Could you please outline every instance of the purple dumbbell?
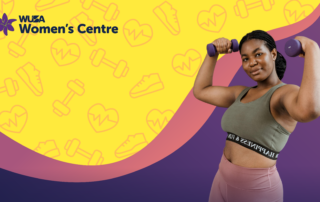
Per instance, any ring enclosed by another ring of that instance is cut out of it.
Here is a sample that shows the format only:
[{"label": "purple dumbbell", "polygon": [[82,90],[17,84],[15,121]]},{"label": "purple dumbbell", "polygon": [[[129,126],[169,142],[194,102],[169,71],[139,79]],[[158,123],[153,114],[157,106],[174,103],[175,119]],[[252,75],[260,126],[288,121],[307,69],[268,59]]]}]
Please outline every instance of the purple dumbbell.
[{"label": "purple dumbbell", "polygon": [[[215,46],[211,43],[207,45],[207,51],[209,56],[212,57],[214,56],[217,51]],[[237,41],[238,40],[234,39],[232,40],[231,41],[231,48],[233,52],[237,52],[239,50],[239,46]]]},{"label": "purple dumbbell", "polygon": [[302,46],[299,40],[293,39],[289,40],[288,40],[285,45],[285,52],[288,56],[292,57],[296,57],[297,56],[301,53],[303,53],[302,48]]}]

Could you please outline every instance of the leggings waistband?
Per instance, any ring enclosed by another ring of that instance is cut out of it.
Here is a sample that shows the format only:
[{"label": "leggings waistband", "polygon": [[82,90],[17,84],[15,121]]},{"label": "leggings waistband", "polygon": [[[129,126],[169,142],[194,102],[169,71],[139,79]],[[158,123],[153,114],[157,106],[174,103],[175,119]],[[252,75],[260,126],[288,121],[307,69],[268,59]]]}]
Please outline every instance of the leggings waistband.
[{"label": "leggings waistband", "polygon": [[219,171],[224,179],[228,185],[241,189],[251,190],[256,190],[273,187],[279,184],[281,180],[275,164],[274,166],[267,168],[249,168],[236,165],[232,163],[227,159],[223,153],[219,167]]}]

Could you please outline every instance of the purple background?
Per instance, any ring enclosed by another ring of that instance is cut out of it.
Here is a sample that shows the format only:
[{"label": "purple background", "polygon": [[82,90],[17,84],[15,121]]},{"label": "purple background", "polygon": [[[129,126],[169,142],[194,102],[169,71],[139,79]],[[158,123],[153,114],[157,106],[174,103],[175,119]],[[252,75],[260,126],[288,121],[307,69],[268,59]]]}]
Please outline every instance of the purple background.
[{"label": "purple background", "polygon": [[[165,201],[204,202],[208,201],[211,185],[218,168],[227,135],[221,128],[221,118],[226,109],[217,107],[199,131],[184,145],[176,151],[162,160],[148,167],[124,176],[105,181],[84,183],[76,183],[56,182],[32,178],[0,169],[0,201],[108,201],[112,202],[123,201],[156,202]],[[298,123],[296,129],[291,135],[287,144],[279,155],[277,166],[284,188],[284,201],[289,202],[312,201],[320,201],[319,189],[320,185],[320,170],[319,151],[320,135],[317,130],[320,123],[319,118],[309,123]],[[284,45],[287,40],[293,37],[277,41],[277,50],[283,54],[287,61],[287,69],[282,80],[284,83],[300,85],[303,73],[304,59],[300,58],[291,58],[285,55]],[[306,36],[320,44],[320,22],[319,17],[313,25],[298,35]],[[240,85],[253,86],[257,84],[247,76],[241,67],[229,86]]]}]

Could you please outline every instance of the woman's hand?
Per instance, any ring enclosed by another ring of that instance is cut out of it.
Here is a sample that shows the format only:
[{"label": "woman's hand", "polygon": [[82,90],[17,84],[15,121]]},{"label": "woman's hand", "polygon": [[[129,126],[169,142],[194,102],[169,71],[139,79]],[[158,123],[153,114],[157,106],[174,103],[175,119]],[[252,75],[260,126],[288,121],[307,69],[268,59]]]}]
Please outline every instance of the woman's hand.
[{"label": "woman's hand", "polygon": [[230,53],[232,52],[231,47],[231,43],[232,45],[231,41],[223,37],[221,38],[219,38],[212,42],[215,47],[216,47],[217,51],[220,55],[221,52],[222,54],[226,53]]},{"label": "woman's hand", "polygon": [[306,37],[302,36],[296,36],[294,39],[298,40],[298,42],[299,40],[302,46],[302,49],[303,53],[299,54],[299,57],[303,57],[303,58],[305,57],[305,53],[307,48],[309,45],[309,44],[313,43],[317,43],[316,42]]}]

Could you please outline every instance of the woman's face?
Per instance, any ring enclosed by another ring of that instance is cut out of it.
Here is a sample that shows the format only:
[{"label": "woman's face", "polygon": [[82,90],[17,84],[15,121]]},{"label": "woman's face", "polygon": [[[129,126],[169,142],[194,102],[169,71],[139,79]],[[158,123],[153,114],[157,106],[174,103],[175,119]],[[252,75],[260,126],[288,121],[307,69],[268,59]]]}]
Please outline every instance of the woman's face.
[{"label": "woman's face", "polygon": [[243,43],[242,47],[241,48],[241,53],[242,65],[244,70],[253,80],[258,81],[262,81],[269,77],[272,72],[274,71],[275,76],[277,77],[277,75],[275,69],[275,61],[277,54],[276,49],[274,49],[270,52],[268,48],[264,45],[264,41],[256,39],[252,39]]}]

